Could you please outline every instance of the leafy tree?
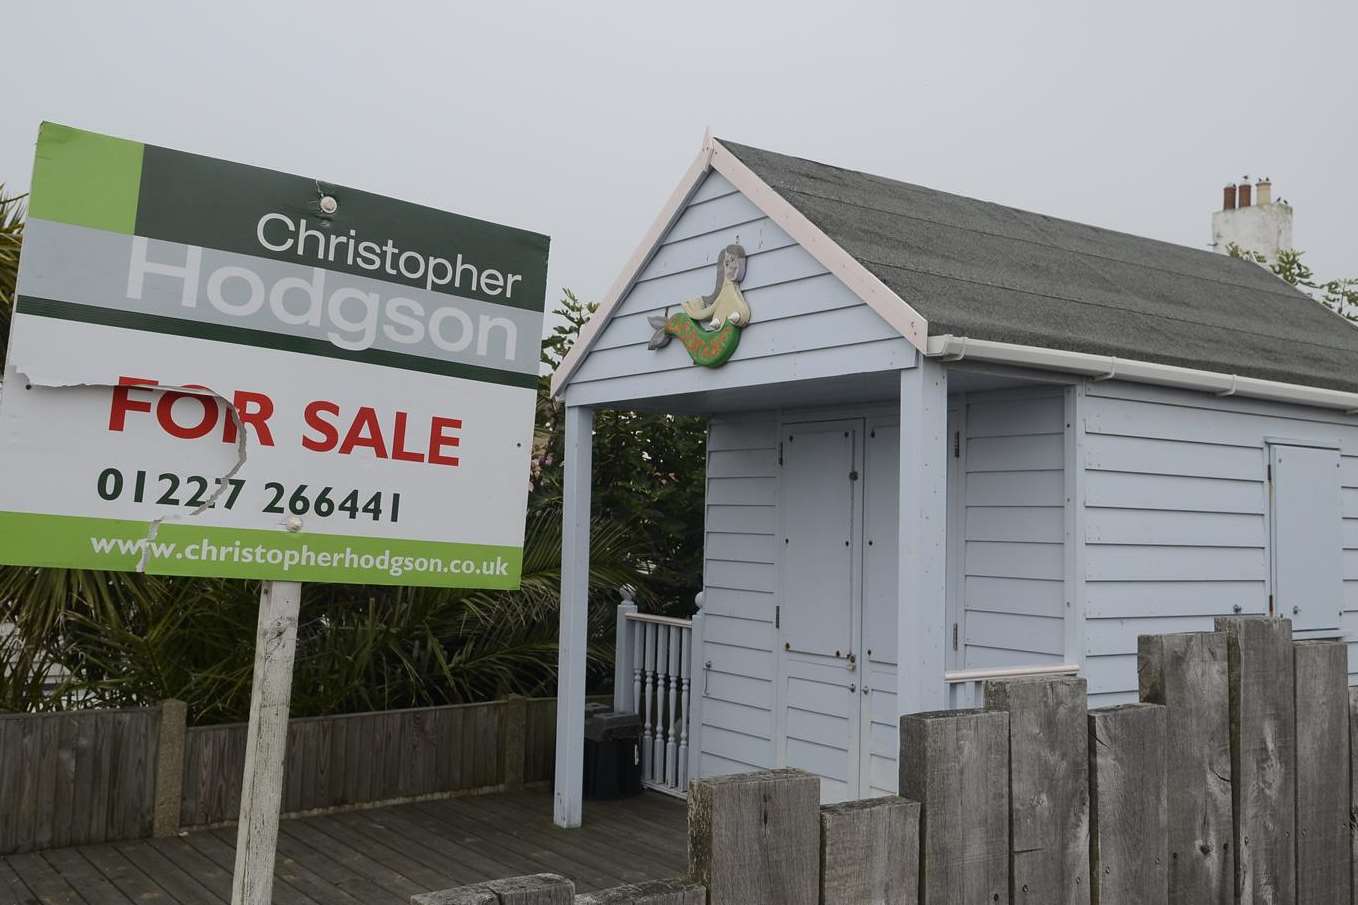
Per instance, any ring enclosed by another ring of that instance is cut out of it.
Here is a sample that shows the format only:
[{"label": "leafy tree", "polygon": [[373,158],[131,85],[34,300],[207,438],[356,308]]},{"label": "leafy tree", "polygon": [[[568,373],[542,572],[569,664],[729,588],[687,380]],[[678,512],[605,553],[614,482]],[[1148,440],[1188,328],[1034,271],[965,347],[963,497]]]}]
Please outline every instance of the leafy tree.
[{"label": "leafy tree", "polygon": [[1316,279],[1310,267],[1302,260],[1304,252],[1293,249],[1280,250],[1275,261],[1271,262],[1261,253],[1243,248],[1236,243],[1228,243],[1227,252],[1230,256],[1249,260],[1266,267],[1284,281],[1300,290],[1332,311],[1351,321],[1358,322],[1358,278],[1339,278],[1322,282]]},{"label": "leafy tree", "polygon": [[[594,428],[593,516],[607,523],[627,524],[642,546],[640,601],[647,608],[675,615],[691,614],[693,598],[701,588],[706,455],[706,423],[704,418],[657,413],[602,410],[596,412]],[[534,462],[534,490],[529,507],[561,507],[563,434],[562,405],[549,397],[549,377],[544,376],[539,384],[537,434]],[[541,359],[548,370],[554,373],[579,336],[598,304],[583,302],[567,289],[557,311],[562,321],[545,341]]]}]

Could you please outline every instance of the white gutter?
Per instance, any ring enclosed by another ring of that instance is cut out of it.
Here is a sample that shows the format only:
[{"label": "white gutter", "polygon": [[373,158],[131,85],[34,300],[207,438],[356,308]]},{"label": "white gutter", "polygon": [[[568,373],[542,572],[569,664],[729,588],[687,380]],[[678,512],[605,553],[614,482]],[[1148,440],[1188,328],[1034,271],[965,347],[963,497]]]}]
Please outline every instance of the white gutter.
[{"label": "white gutter", "polygon": [[1358,414],[1358,393],[1340,391],[1120,358],[967,338],[946,334],[928,337],[926,355],[946,361],[974,360],[1081,374],[1098,381],[1116,379],[1213,393],[1219,396],[1237,396],[1341,410],[1350,415]]}]

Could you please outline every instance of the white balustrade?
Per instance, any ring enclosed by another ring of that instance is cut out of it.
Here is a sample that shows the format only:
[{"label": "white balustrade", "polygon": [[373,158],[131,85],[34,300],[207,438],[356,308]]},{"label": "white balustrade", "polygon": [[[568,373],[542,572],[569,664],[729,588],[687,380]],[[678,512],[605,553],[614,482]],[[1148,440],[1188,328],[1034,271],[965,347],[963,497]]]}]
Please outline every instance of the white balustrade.
[{"label": "white balustrade", "polygon": [[642,716],[641,751],[643,782],[647,787],[679,797],[686,796],[692,750],[689,743],[695,728],[691,715],[696,711],[692,686],[694,653],[701,641],[694,638],[695,621],[638,613],[629,587],[623,590],[623,603],[618,608],[616,651],[618,662],[615,671],[615,710],[635,712]]}]

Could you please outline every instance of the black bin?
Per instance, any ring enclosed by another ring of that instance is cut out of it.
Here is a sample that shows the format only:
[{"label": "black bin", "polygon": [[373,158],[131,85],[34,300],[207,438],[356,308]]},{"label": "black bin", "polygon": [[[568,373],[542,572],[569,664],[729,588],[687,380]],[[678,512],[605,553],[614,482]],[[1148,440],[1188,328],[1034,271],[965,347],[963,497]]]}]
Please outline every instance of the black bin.
[{"label": "black bin", "polygon": [[606,712],[588,715],[585,721],[583,793],[585,798],[596,800],[611,800],[637,795],[642,791],[640,756],[641,721],[638,714]]}]

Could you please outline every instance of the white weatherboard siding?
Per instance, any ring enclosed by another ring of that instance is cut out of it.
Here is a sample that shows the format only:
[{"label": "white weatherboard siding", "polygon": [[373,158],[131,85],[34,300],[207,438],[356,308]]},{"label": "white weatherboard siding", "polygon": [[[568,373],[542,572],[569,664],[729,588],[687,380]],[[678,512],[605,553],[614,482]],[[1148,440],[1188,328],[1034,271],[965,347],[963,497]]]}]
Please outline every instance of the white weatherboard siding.
[{"label": "white weatherboard siding", "polygon": [[1059,664],[1065,662],[1065,404],[1063,390],[1049,390],[972,394],[966,398],[966,416],[957,452],[963,460],[963,611],[960,629],[961,669]]},{"label": "white weatherboard siding", "polygon": [[712,665],[696,664],[698,691],[702,693],[701,774],[707,776],[770,768],[775,765],[773,716],[774,700],[774,612],[777,581],[775,559],[778,472],[777,417],[772,413],[713,419],[710,426],[707,451],[706,536],[704,558],[704,599],[705,627],[703,658]]},{"label": "white weatherboard siding", "polygon": [[1139,634],[1211,630],[1216,615],[1267,613],[1269,591],[1267,443],[1281,441],[1338,445],[1343,522],[1337,530],[1318,528],[1315,543],[1342,543],[1344,570],[1343,616],[1336,610],[1333,620],[1349,642],[1351,676],[1358,672],[1353,638],[1358,627],[1358,425],[1341,414],[1292,406],[1113,382],[1089,384],[1084,404],[1087,669],[1092,705],[1136,700],[1136,643]]},{"label": "white weatherboard siding", "polygon": [[[721,176],[709,173],[667,233],[569,384],[571,401],[581,404],[637,399],[910,367],[915,359],[914,347]],[[677,339],[661,350],[649,350],[646,345],[654,331],[647,318],[674,313],[684,301],[710,293],[715,287],[717,254],[731,243],[741,243],[747,254],[747,272],[741,287],[754,314],[731,361],[717,369],[696,368]]]}]

